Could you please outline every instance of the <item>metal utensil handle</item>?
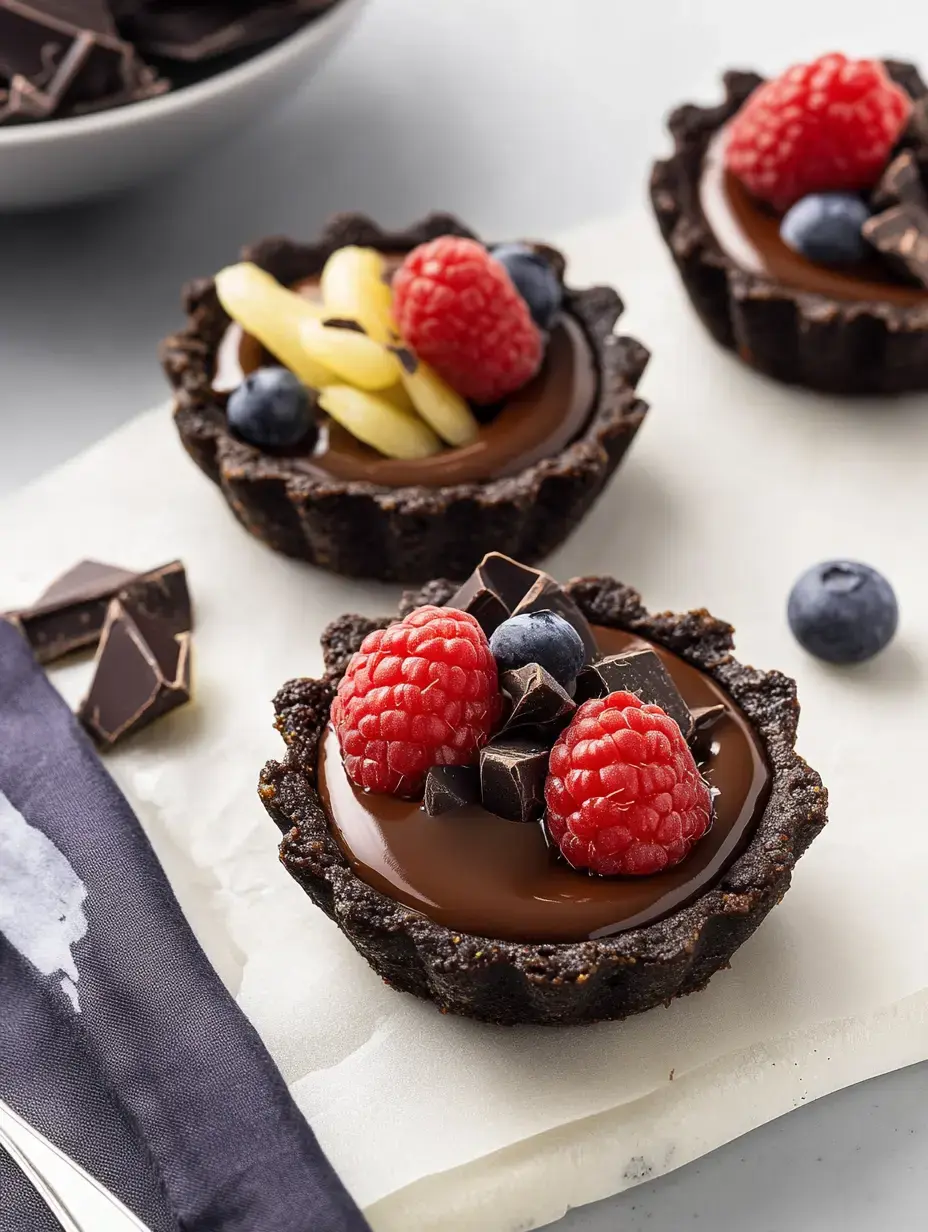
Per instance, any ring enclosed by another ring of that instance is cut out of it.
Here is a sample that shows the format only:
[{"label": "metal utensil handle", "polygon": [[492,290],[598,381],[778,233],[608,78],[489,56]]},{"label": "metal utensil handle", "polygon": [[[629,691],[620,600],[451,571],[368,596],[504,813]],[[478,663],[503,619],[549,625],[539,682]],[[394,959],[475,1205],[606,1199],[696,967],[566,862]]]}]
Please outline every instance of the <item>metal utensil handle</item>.
[{"label": "metal utensil handle", "polygon": [[64,1232],[86,1232],[75,1221],[60,1199],[6,1129],[0,1123],[0,1144],[23,1174],[58,1221]]},{"label": "metal utensil handle", "polygon": [[96,1230],[80,1222],[52,1179],[45,1174],[28,1149],[28,1142],[34,1143],[38,1151],[53,1155],[56,1163],[65,1169],[69,1180],[69,1192],[73,1181],[73,1200],[84,1209],[93,1203],[98,1212],[102,1201],[106,1203],[109,1214],[115,1216],[126,1232],[151,1232],[143,1223],[95,1178],[35,1129],[0,1099],[0,1141],[60,1222],[65,1232],[96,1232]]}]

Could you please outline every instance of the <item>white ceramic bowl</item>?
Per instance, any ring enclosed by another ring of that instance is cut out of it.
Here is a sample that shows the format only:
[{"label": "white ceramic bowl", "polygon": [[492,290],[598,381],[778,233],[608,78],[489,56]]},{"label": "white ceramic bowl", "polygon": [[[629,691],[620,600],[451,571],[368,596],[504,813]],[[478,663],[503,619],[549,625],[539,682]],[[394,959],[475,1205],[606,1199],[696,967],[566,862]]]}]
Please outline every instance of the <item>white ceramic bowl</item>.
[{"label": "white ceramic bowl", "polygon": [[335,7],[267,51],[213,77],[158,98],[91,115],[0,129],[0,210],[15,211],[65,204],[131,187],[242,126],[268,106],[283,100],[309,77],[358,16],[366,0],[342,0]]}]

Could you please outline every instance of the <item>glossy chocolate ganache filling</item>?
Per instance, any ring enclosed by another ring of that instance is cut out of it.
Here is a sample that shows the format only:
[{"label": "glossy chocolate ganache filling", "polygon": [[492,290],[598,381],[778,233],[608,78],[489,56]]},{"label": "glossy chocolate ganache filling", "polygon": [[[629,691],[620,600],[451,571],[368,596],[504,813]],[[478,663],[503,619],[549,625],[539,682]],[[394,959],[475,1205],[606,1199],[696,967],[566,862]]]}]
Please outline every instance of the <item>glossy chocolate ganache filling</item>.
[{"label": "glossy chocolate ganache filling", "polygon": [[751,273],[765,275],[787,286],[841,300],[886,302],[901,305],[916,305],[928,302],[928,290],[892,278],[885,262],[875,253],[865,261],[841,267],[824,265],[807,259],[784,243],[780,235],[781,217],[768,207],[758,202],[723,165],[727,130],[722,129],[711,142],[705,155],[700,186],[700,205],[705,219],[723,252],[741,268]]},{"label": "glossy chocolate ganache filling", "polygon": [[592,631],[601,657],[648,645],[657,652],[691,710],[723,704],[725,709],[698,756],[701,771],[715,793],[713,826],[681,863],[661,873],[642,877],[601,877],[574,870],[548,844],[542,824],[508,821],[476,805],[430,817],[418,802],[362,792],[346,778],[335,733],[329,728],[320,748],[318,788],[335,837],[358,877],[375,889],[451,929],[499,940],[567,942],[602,937],[649,924],[683,907],[711,887],[746,845],[763,811],[769,792],[769,772],[761,745],[747,719],[715,681],[670,652],[623,631],[593,625]]},{"label": "glossy chocolate ganache filling", "polygon": [[[365,482],[390,487],[414,486],[439,487],[482,482],[514,475],[545,458],[558,454],[584,431],[598,395],[598,378],[592,350],[580,323],[565,311],[551,330],[542,367],[534,379],[506,399],[491,415],[480,414],[484,421],[473,443],[412,461],[387,458],[360,441],[334,421],[326,421],[312,450],[288,454],[290,468],[311,477]],[[216,393],[226,394],[238,386],[244,376],[274,361],[256,339],[234,324],[229,327],[219,347],[214,383]],[[307,279],[293,288],[310,299],[318,298],[318,279]]]}]

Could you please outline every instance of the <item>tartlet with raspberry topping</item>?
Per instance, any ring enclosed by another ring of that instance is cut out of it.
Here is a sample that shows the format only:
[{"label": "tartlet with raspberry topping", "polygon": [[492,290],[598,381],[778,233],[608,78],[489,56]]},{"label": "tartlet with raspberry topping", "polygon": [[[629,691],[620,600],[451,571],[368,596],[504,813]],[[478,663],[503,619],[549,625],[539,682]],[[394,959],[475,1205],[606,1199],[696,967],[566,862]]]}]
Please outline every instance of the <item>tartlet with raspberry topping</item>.
[{"label": "tartlet with raspberry topping", "polygon": [[635,392],[649,356],[642,344],[614,332],[623,304],[611,288],[572,289],[564,284],[564,258],[546,245],[528,243],[484,246],[454,217],[436,214],[403,231],[386,231],[358,214],[335,218],[313,245],[272,238],[246,250],[240,263],[186,288],[187,328],[165,341],[161,355],[174,392],[176,425],[189,455],[217,485],[244,528],[276,550],[346,575],[414,582],[442,573],[465,576],[492,546],[532,561],[549,553],[571,533],[603,490],[633,439],[648,409]]},{"label": "tartlet with raspberry topping", "polygon": [[611,578],[579,578],[562,588],[544,574],[492,553],[463,587],[440,580],[405,596],[398,621],[342,617],[323,634],[325,676],[286,684],[273,703],[287,754],[261,774],[259,796],[283,835],[279,855],[284,866],[389,985],[433,1001],[441,1010],[497,1023],[570,1024],[625,1017],[705,986],[787,891],[798,858],[825,823],[827,798],[819,777],[795,751],[798,707],[794,682],[776,672],[758,672],[732,658],[732,628],[704,612],[652,615],[633,591]]},{"label": "tartlet with raspberry topping", "polygon": [[661,229],[696,311],[714,338],[759,371],[785,382],[841,394],[891,394],[928,388],[928,93],[914,65],[894,61],[853,60],[832,53],[768,81],[753,72],[731,71],[724,76],[725,100],[716,107],[681,106],[668,118],[675,149],[671,157],[654,164],[650,196]]}]

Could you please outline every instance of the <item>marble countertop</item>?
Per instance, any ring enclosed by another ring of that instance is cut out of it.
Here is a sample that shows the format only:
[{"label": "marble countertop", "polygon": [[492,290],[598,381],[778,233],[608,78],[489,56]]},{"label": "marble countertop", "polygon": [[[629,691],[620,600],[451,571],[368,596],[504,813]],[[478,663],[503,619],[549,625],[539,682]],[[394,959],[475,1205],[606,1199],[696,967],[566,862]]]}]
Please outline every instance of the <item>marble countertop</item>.
[{"label": "marble countertop", "polygon": [[[434,207],[450,208],[493,237],[561,232],[588,218],[618,214],[643,199],[649,160],[666,148],[661,115],[678,100],[715,98],[719,71],[733,65],[773,70],[791,60],[839,46],[852,53],[904,55],[928,33],[928,13],[856,2],[780,0],[775,19],[762,9],[728,0],[701,5],[683,0],[655,0],[644,7],[608,0],[468,0],[467,4],[422,4],[420,0],[375,0],[354,36],[288,106],[193,165],[133,196],[64,212],[0,222],[0,370],[3,374],[0,493],[9,492],[163,397],[155,343],[178,322],[178,287],[185,278],[213,270],[249,239],[271,232],[309,233],[335,209],[358,208],[397,224]],[[616,1199],[567,1215],[562,1232],[631,1232],[711,1226],[727,1232],[812,1232],[831,1227],[870,1232],[876,1212],[886,1226],[917,1226],[927,1174],[928,1066],[919,1066],[846,1090],[789,1115],[655,1182],[645,1182]]]}]

